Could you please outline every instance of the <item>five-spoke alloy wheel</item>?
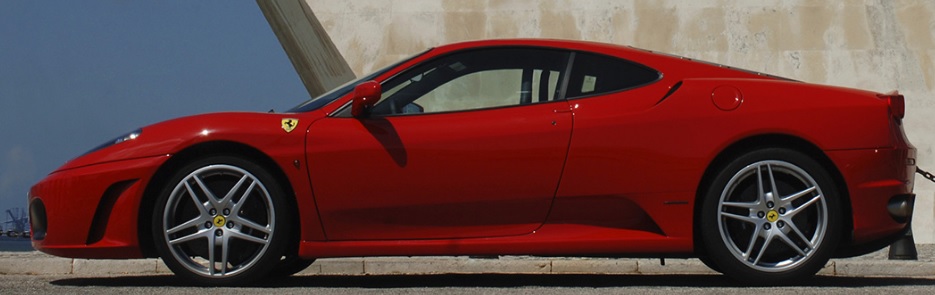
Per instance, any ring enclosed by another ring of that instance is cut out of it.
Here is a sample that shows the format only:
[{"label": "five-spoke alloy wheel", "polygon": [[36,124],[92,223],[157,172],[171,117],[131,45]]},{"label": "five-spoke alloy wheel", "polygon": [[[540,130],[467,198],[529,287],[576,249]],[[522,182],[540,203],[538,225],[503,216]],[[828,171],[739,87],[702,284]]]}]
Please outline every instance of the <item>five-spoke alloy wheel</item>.
[{"label": "five-spoke alloy wheel", "polygon": [[153,219],[153,234],[160,254],[167,266],[180,276],[195,282],[210,285],[242,284],[247,281],[263,277],[280,264],[289,242],[291,218],[287,218],[290,212],[285,205],[284,195],[273,177],[263,167],[237,157],[217,156],[193,162],[178,172],[158,200]]},{"label": "five-spoke alloy wheel", "polygon": [[725,274],[737,279],[758,284],[783,284],[813,275],[827,262],[838,242],[840,222],[837,190],[824,168],[808,156],[792,150],[773,148],[754,151],[737,158],[725,166],[710,185],[703,201],[700,224],[701,235],[710,262],[714,264]]}]

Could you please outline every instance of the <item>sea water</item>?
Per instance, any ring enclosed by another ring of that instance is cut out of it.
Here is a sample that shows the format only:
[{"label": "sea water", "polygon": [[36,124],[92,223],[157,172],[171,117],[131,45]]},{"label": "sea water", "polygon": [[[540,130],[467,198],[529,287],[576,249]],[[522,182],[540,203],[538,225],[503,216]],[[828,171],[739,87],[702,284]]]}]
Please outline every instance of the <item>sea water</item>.
[{"label": "sea water", "polygon": [[0,252],[5,251],[14,251],[18,252],[25,251],[33,251],[30,239],[18,237],[19,238],[14,238],[3,236],[0,239]]}]

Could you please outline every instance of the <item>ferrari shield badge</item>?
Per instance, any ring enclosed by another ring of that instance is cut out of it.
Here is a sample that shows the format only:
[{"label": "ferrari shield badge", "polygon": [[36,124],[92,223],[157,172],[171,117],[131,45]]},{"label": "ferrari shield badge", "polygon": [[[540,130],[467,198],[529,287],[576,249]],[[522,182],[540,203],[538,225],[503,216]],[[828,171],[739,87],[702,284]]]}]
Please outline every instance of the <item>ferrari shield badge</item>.
[{"label": "ferrari shield badge", "polygon": [[284,131],[288,133],[294,130],[296,127],[298,123],[298,119],[292,118],[285,118],[281,120],[281,126]]}]

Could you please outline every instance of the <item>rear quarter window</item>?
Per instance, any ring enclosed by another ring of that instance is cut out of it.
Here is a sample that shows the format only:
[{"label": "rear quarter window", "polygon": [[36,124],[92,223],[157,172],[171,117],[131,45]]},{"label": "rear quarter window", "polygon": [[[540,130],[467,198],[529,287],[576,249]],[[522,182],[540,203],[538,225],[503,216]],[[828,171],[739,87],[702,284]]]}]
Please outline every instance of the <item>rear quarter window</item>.
[{"label": "rear quarter window", "polygon": [[647,85],[660,79],[661,75],[658,71],[637,63],[613,57],[590,53],[576,52],[574,59],[566,96],[570,99],[610,93]]}]

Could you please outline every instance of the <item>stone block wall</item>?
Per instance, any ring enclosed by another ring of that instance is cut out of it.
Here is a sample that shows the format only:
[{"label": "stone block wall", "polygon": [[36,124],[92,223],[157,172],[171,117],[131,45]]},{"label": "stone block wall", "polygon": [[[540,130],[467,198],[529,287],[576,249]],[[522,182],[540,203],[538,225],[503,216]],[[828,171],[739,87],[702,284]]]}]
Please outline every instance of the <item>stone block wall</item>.
[{"label": "stone block wall", "polygon": [[[710,61],[810,82],[885,92],[897,89],[907,97],[906,132],[918,150],[918,163],[923,169],[935,170],[935,92],[935,0],[856,0],[834,1],[810,0],[770,1],[746,0],[670,0],[666,1],[568,0],[306,0],[354,72],[359,76],[435,45],[468,40],[498,38],[550,38],[575,39],[622,44]],[[917,197],[914,230],[917,243],[935,243],[935,185],[917,176]]]}]

